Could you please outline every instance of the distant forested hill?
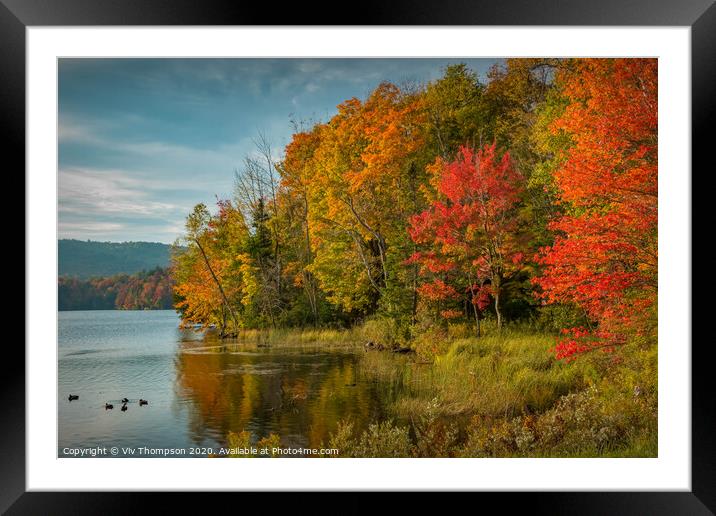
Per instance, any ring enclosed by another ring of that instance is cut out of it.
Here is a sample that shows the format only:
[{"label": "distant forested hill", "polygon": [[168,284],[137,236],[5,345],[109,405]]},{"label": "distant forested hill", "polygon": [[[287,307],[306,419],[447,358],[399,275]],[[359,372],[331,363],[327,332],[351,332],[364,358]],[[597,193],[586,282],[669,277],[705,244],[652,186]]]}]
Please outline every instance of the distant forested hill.
[{"label": "distant forested hill", "polygon": [[166,244],[149,242],[125,242],[121,243],[86,241],[64,239],[58,241],[58,276],[72,277],[80,279],[87,279],[95,277],[108,277],[120,274],[134,274],[142,271],[168,267],[170,246]]}]

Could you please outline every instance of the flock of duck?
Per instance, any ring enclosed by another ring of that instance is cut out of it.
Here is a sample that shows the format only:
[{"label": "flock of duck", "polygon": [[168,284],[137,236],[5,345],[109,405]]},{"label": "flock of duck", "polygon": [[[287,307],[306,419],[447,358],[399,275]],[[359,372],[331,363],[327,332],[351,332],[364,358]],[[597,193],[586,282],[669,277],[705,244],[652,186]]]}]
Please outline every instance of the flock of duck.
[{"label": "flock of duck", "polygon": [[[127,405],[130,400],[126,397],[121,400],[122,405],[120,411],[127,411]],[[68,399],[69,402],[79,399],[79,395],[69,394]],[[144,399],[138,399],[139,406],[148,405],[148,401]],[[114,409],[114,405],[110,403],[105,403],[104,409],[106,410]]]}]

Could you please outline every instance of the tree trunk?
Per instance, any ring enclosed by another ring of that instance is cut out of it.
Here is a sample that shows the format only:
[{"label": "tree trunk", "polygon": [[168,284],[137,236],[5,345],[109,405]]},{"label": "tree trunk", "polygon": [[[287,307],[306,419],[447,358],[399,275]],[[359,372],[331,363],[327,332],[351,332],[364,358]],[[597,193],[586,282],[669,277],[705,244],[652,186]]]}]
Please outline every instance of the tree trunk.
[{"label": "tree trunk", "polygon": [[387,246],[384,238],[380,231],[371,227],[357,212],[350,197],[344,201],[350,209],[356,220],[359,224],[372,234],[378,247],[378,254],[381,264],[383,287],[387,289],[388,287],[388,279],[387,258],[386,254],[387,252]]},{"label": "tree trunk", "polygon": [[480,323],[479,314],[477,306],[473,303],[473,308],[474,316],[476,324],[476,336],[479,337],[481,336],[481,328]]},{"label": "tree trunk", "polygon": [[305,230],[306,262],[303,267],[304,283],[306,286],[307,295],[312,313],[314,327],[317,327],[319,323],[318,309],[317,304],[317,289],[313,278],[313,274],[305,270],[307,266],[311,265],[313,261],[311,245],[309,222],[308,221],[308,199],[305,192],[303,194],[304,208],[303,221],[305,225]]},{"label": "tree trunk", "polygon": [[418,274],[417,269],[417,265],[414,265],[413,268],[412,296],[411,317],[411,324],[414,325],[417,323],[417,315],[418,299],[417,280]]},{"label": "tree trunk", "polygon": [[502,315],[500,309],[500,301],[501,283],[501,279],[497,275],[493,280],[492,288],[495,301],[494,305],[496,314],[497,324],[497,328],[499,332],[502,327]]},{"label": "tree trunk", "polygon": [[220,334],[220,338],[224,338],[226,330],[226,310],[224,305],[222,305],[221,314],[222,318],[221,319]]},{"label": "tree trunk", "polygon": [[[419,271],[417,263],[414,263],[412,267],[412,296],[411,319],[411,324],[414,325],[417,323],[418,291],[418,279]],[[417,190],[416,182],[417,176],[416,166],[414,162],[411,162],[409,169],[409,181],[413,213],[418,213]],[[412,246],[413,255],[418,252],[418,245],[413,241]]]},{"label": "tree trunk", "polygon": [[481,329],[480,324],[479,313],[478,308],[476,304],[474,285],[470,277],[470,290],[471,298],[469,302],[472,306],[475,320],[476,324],[476,336],[479,337],[481,336]]},{"label": "tree trunk", "polygon": [[307,295],[312,315],[313,325],[315,327],[317,327],[319,323],[319,319],[317,305],[317,300],[314,282],[310,273],[304,274],[305,278]]}]

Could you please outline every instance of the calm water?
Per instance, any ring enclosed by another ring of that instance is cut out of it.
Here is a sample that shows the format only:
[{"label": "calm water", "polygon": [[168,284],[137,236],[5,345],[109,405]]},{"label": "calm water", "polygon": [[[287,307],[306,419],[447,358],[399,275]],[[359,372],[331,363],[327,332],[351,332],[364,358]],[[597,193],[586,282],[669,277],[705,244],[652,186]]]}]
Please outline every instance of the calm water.
[{"label": "calm water", "polygon": [[[58,456],[68,456],[63,448],[112,447],[131,447],[165,448],[226,447],[228,432],[250,431],[254,441],[273,432],[280,435],[282,446],[319,448],[341,419],[350,418],[359,428],[388,416],[388,404],[406,389],[405,375],[391,375],[390,370],[404,370],[410,358],[389,353],[366,353],[358,348],[327,349],[316,346],[297,348],[258,348],[253,345],[224,345],[217,341],[204,341],[199,333],[178,330],[178,316],[172,311],[74,311],[59,313]],[[127,412],[120,411],[122,397],[130,399]],[[80,395],[79,400],[68,402],[69,393]],[[150,403],[140,407],[136,401],[142,397]],[[114,404],[114,410],[104,410],[106,401]]]}]

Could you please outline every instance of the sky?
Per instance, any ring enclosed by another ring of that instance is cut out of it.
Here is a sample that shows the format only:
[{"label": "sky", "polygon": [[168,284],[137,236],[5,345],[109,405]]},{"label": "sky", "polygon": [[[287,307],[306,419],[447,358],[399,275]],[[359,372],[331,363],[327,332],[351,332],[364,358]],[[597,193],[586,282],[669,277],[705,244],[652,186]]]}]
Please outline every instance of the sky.
[{"label": "sky", "polygon": [[59,238],[120,242],[141,241],[171,243],[182,234],[185,217],[199,201],[213,207],[217,200],[232,197],[234,170],[240,167],[244,157],[255,152],[253,141],[260,132],[266,135],[279,158],[293,131],[291,121],[325,122],[335,114],[337,105],[353,96],[363,100],[382,81],[424,83],[438,78],[447,64],[464,62],[482,78],[496,60],[488,59],[259,59],[59,59],[58,182]]}]

